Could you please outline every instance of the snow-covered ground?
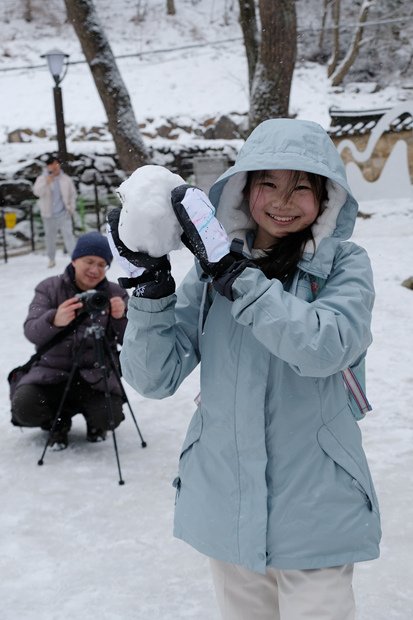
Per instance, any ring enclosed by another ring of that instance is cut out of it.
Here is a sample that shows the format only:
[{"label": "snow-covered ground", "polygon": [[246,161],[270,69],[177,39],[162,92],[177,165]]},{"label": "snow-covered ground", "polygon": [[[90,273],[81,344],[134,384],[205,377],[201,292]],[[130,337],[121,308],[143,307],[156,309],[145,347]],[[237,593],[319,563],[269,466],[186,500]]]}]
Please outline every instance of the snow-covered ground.
[{"label": "snow-covered ground", "polygon": [[[69,449],[60,453],[48,451],[42,468],[37,465],[46,438],[40,430],[17,430],[9,424],[9,404],[6,378],[10,369],[28,359],[34,348],[23,336],[22,325],[36,283],[49,275],[61,272],[69,260],[59,252],[56,269],[46,270],[47,259],[39,253],[13,257],[5,264],[0,254],[0,438],[0,532],[0,620],[182,620],[218,620],[206,559],[172,537],[174,494],[171,482],[175,476],[180,445],[194,408],[193,400],[198,392],[198,373],[188,378],[175,396],[160,402],[143,399],[127,386],[131,404],[148,447],[142,449],[130,415],[116,433],[125,485],[120,487],[112,441],[94,445],[86,443],[84,423],[76,418]],[[401,280],[413,275],[413,207],[410,201],[363,203],[360,209],[373,217],[357,220],[355,239],[369,251],[375,272],[377,299],[374,315],[374,342],[368,356],[368,395],[375,409],[361,424],[382,510],[383,524],[382,559],[357,566],[355,581],[360,620],[410,620],[413,616],[413,434],[412,409],[413,292],[401,286]],[[138,120],[150,117],[211,115],[247,111],[247,79],[244,53],[240,42],[119,61],[119,68],[129,90]],[[148,3],[96,0],[96,5],[113,9],[108,35],[116,55],[232,37],[240,31],[223,29],[218,9],[223,6],[213,0],[176,3],[180,13],[180,27],[173,29],[163,16],[165,0]],[[9,172],[35,155],[56,149],[56,143],[39,139],[29,144],[5,144],[7,132],[17,128],[54,129],[52,81],[47,69],[0,74],[0,116],[0,171]],[[323,68],[310,63],[296,66],[290,108],[298,117],[317,121],[328,127],[328,107],[390,107],[398,102],[394,87],[378,93],[335,93],[329,88]],[[39,63],[39,54],[57,46],[69,52],[73,61],[82,57],[71,29],[65,24],[58,33],[45,23],[5,22],[0,25],[2,37],[0,67]],[[92,126],[106,120],[87,66],[71,65],[62,85],[66,122],[71,126]],[[173,273],[179,282],[193,260],[186,249],[172,253]],[[68,142],[68,149],[77,152],[113,150],[111,142]],[[141,22],[134,32],[132,18],[139,6],[147,7],[149,17],[157,6],[159,15],[157,23]],[[107,275],[114,280],[121,274],[114,265]],[[62,5],[61,0],[49,0],[48,6]],[[16,3],[7,2],[8,18]],[[191,23],[189,9],[198,13]]]},{"label": "snow-covered ground", "polygon": [[[74,617],[84,620],[174,620],[178,619],[214,620],[218,618],[206,559],[172,536],[174,493],[171,483],[176,472],[179,449],[194,406],[193,401],[198,389],[198,373],[188,378],[174,397],[161,401],[146,400],[127,387],[129,398],[147,447],[143,450],[130,414],[116,432],[125,486],[120,487],[112,440],[93,445],[86,442],[83,420],[76,418],[69,448],[63,452],[47,451],[43,467],[37,465],[46,438],[40,430],[16,429],[10,425],[6,375],[11,368],[27,359],[34,350],[22,333],[22,325],[36,282],[63,269],[68,259],[59,252],[56,269],[46,270],[46,257],[36,253],[0,262],[1,331],[0,402],[1,447],[0,456],[2,510],[0,514],[2,541],[0,560],[0,617],[4,620],[67,620]],[[360,210],[373,216],[357,220],[355,239],[369,251],[375,274],[377,297],[374,315],[374,342],[368,356],[368,395],[375,409],[361,424],[367,451],[381,504],[384,529],[381,560],[357,565],[355,583],[360,620],[410,620],[413,616],[413,511],[412,502],[413,482],[412,363],[413,335],[410,325],[413,314],[413,292],[400,285],[402,280],[413,273],[413,208],[409,201],[364,203]],[[192,261],[187,249],[172,252],[173,273],[179,282]],[[110,280],[122,275],[114,264],[108,273]]]}]

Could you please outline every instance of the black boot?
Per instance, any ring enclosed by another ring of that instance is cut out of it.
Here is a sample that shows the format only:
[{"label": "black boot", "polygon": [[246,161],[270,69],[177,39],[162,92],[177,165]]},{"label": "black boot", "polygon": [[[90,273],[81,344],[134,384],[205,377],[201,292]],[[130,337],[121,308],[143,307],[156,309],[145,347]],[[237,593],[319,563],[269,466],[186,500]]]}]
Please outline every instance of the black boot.
[{"label": "black boot", "polygon": [[87,426],[87,433],[86,437],[87,441],[94,443],[104,441],[106,440],[106,434],[107,434],[106,430],[100,429],[98,429],[92,426],[88,425]]},{"label": "black boot", "polygon": [[71,421],[59,419],[52,432],[51,429],[53,424],[48,425],[46,424],[42,425],[42,429],[49,431],[48,447],[53,447],[57,450],[63,450],[67,448],[69,442],[68,439],[68,434],[70,430],[71,426]]}]

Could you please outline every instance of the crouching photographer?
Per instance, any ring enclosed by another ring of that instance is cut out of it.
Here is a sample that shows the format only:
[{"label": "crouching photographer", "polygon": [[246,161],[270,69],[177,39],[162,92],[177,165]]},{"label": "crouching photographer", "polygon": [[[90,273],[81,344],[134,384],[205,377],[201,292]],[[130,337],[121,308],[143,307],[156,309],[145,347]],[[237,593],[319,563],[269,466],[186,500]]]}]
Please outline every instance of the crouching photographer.
[{"label": "crouching photographer", "polygon": [[[54,339],[53,344],[19,380],[12,399],[12,423],[17,426],[38,427],[50,433],[49,445],[61,449],[67,447],[72,417],[80,412],[86,420],[86,437],[89,442],[104,441],[107,431],[117,427],[124,418],[122,410],[123,399],[119,383],[112,368],[103,378],[101,361],[97,359],[94,329],[103,330],[111,358],[117,360],[117,345],[122,343],[127,321],[125,314],[128,295],[119,285],[108,281],[105,275],[113,257],[107,239],[97,231],[81,235],[72,254],[72,261],[61,275],[50,277],[38,283],[24,326],[25,336],[35,345],[37,350],[47,347],[47,343]],[[56,413],[63,400],[62,412],[56,425]],[[109,403],[105,388],[105,384],[109,392]]]}]

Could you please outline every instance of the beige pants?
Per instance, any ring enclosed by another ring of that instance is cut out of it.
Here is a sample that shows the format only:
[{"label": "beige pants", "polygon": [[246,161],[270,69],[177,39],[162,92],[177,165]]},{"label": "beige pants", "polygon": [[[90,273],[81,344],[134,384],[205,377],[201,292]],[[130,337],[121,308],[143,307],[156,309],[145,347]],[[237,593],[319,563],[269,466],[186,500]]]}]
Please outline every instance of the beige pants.
[{"label": "beige pants", "polygon": [[240,566],[210,559],[213,580],[219,608],[223,620],[355,620],[355,607],[352,585],[353,565],[346,565],[332,568],[308,570],[278,570],[268,566],[266,575],[253,572]]}]

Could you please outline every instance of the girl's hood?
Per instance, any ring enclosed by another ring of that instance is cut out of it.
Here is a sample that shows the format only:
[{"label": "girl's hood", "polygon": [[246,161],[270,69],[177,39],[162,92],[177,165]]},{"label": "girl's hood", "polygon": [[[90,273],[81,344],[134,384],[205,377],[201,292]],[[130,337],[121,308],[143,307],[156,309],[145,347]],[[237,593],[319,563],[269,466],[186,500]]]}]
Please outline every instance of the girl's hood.
[{"label": "girl's hood", "polygon": [[[332,237],[338,240],[346,240],[352,235],[356,219],[358,205],[351,192],[347,182],[344,166],[335,146],[323,128],[315,122],[289,119],[272,119],[263,122],[251,133],[241,150],[234,165],[225,172],[212,186],[209,193],[211,201],[217,210],[217,215],[231,239],[237,237],[245,240],[248,231],[255,230],[256,226],[250,215],[248,205],[243,195],[248,171],[271,169],[300,170],[321,175],[328,179],[326,184],[328,197],[323,206],[322,213],[313,225],[313,235],[317,249],[322,239]],[[312,242],[305,250],[314,255]]]}]

